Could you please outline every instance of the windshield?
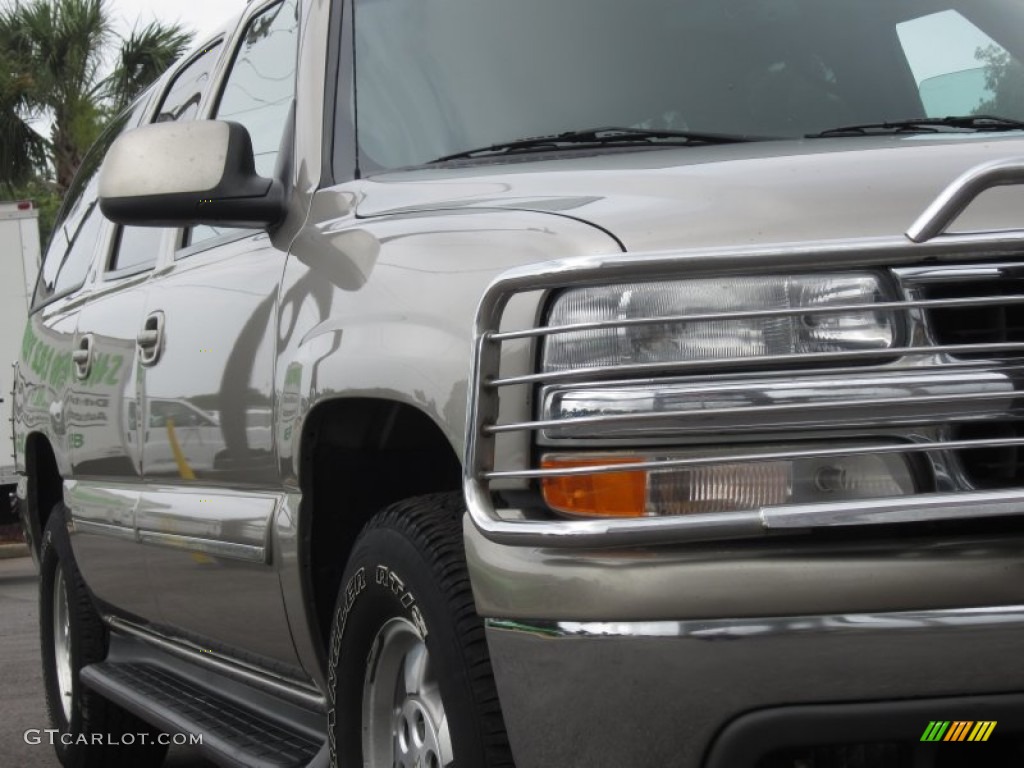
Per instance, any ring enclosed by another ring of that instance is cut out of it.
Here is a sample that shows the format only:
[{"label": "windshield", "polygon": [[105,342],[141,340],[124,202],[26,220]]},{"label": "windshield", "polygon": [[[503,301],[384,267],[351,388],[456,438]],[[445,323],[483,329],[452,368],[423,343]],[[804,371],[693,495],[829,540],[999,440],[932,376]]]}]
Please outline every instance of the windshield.
[{"label": "windshield", "polygon": [[609,126],[686,131],[764,138],[800,137],[838,126],[960,114],[995,114],[1024,120],[1024,4],[1019,0],[587,0],[356,0],[355,31],[357,129],[363,170],[417,165],[464,151],[519,139]]}]

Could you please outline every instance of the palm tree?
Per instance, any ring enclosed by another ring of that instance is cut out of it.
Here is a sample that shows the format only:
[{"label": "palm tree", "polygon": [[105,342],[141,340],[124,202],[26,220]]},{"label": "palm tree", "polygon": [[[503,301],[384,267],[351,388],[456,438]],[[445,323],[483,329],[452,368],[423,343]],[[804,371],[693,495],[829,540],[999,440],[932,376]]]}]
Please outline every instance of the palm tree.
[{"label": "palm tree", "polygon": [[4,43],[0,40],[0,122],[2,126],[0,137],[0,186],[7,188],[0,191],[9,195],[13,194],[13,185],[31,178],[46,166],[48,143],[29,125],[29,120],[34,116],[31,101],[32,82],[30,78],[21,74],[10,62],[10,56]]},{"label": "palm tree", "polygon": [[[107,0],[16,0],[0,10],[0,120],[0,178],[11,184],[23,182],[48,165],[59,193],[67,190],[86,150],[97,137],[105,122],[188,48],[191,37],[179,27],[153,23],[122,38],[113,32]],[[50,136],[40,137],[29,129],[28,121],[39,116],[51,121]],[[119,49],[112,72],[105,75],[105,60],[113,44]]]},{"label": "palm tree", "polygon": [[113,71],[104,82],[105,94],[111,99],[114,111],[118,112],[126,106],[147,86],[169,67],[189,46],[192,37],[176,26],[165,26],[155,21],[140,29],[134,30],[121,46],[119,59]]}]

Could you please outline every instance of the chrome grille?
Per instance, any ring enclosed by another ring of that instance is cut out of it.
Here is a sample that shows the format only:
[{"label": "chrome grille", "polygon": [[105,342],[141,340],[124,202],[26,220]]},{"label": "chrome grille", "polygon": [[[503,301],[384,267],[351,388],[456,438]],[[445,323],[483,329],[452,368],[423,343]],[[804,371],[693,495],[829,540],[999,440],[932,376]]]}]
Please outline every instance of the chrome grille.
[{"label": "chrome grille", "polygon": [[1024,435],[1024,423],[1016,420],[1008,423],[980,425],[965,425],[956,427],[952,432],[954,439],[969,442],[988,436],[1000,437],[1008,442],[1003,446],[991,445],[984,448],[976,448],[960,451],[959,458],[962,469],[966,477],[974,487],[988,489],[1012,487],[1024,485],[1024,451],[1018,442]]},{"label": "chrome grille", "polygon": [[[1024,275],[1005,274],[996,279],[987,279],[925,286],[924,292],[930,299],[948,302],[930,307],[928,313],[929,325],[936,340],[941,344],[964,345],[1019,343],[1024,342]],[[1007,272],[1021,272],[1011,267],[1005,267]]]},{"label": "chrome grille", "polygon": [[[1018,333],[1018,316],[1024,318],[1024,285],[1000,283],[1000,276],[1024,273],[1024,233],[940,235],[918,244],[909,237],[759,249],[585,258],[507,272],[488,289],[478,312],[467,431],[465,488],[472,520],[492,540],[522,543],[590,546],[738,538],[826,527],[1024,515],[1020,456],[1024,456],[1024,409],[1017,393],[1024,388],[1024,334]],[[533,347],[516,359],[538,360],[537,345],[555,335],[647,324],[688,324],[747,318],[863,311],[866,305],[712,313],[562,325],[510,327],[504,311],[514,297],[530,294],[547,298],[568,287],[628,281],[874,269],[884,265],[900,286],[895,300],[870,304],[870,310],[894,310],[904,328],[898,345],[891,348],[591,367],[568,370],[505,370],[511,345]],[[701,446],[708,455],[658,458],[628,465],[630,470],[657,470],[791,459],[900,454],[926,468],[925,494],[845,502],[792,504],[739,512],[612,520],[564,520],[499,503],[543,478],[622,472],[623,464],[538,469],[530,448],[540,445],[574,448],[650,445]],[[661,399],[645,412],[573,405],[560,411],[550,403],[571,393],[580,402],[616,402],[610,391]],[[986,279],[965,283],[965,274]]]},{"label": "chrome grille", "polygon": [[[905,276],[908,293],[947,303],[931,306],[926,313],[932,338],[939,344],[973,345],[974,349],[958,354],[959,360],[1008,359],[1002,370],[1010,370],[1015,353],[984,353],[977,351],[977,347],[990,344],[1022,343],[1024,335],[1024,266],[1012,263],[981,266],[966,265],[942,270],[912,270]],[[965,477],[973,487],[989,489],[1024,485],[1024,451],[1016,444],[962,450],[958,457]],[[1018,402],[1014,401],[1014,407],[1009,419],[987,425],[961,424],[951,430],[952,439],[972,442],[987,437],[1016,440],[1024,436],[1024,425],[1017,410]]]}]

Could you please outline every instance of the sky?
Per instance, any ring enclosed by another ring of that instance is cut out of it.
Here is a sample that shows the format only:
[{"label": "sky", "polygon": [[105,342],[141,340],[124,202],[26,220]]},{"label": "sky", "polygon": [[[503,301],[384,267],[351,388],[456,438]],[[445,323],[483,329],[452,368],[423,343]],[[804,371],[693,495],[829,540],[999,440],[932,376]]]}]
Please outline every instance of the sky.
[{"label": "sky", "polygon": [[135,26],[141,27],[155,20],[170,23],[177,22],[197,33],[196,44],[204,36],[218,30],[227,20],[243,10],[246,4],[245,0],[107,0],[117,31],[122,34],[126,34]]}]

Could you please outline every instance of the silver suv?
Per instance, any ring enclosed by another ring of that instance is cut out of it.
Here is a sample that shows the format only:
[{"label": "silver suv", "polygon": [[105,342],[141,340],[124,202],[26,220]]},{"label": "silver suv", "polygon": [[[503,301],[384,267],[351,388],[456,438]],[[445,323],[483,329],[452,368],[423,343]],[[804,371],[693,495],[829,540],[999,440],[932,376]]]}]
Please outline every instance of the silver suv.
[{"label": "silver suv", "polygon": [[206,41],[116,120],[84,161],[45,257],[16,372],[14,429],[21,513],[40,566],[43,680],[64,766],[158,765],[169,743],[196,739],[216,762],[237,766],[450,767],[657,766],[751,768],[1021,765],[1024,720],[1024,230],[1024,6],[1012,0],[518,0],[253,0],[233,27]]}]

